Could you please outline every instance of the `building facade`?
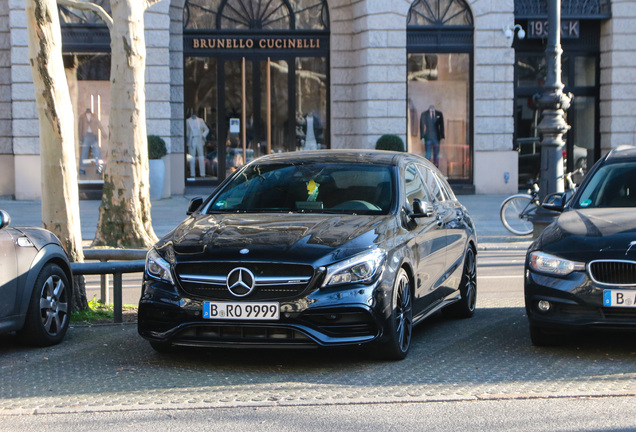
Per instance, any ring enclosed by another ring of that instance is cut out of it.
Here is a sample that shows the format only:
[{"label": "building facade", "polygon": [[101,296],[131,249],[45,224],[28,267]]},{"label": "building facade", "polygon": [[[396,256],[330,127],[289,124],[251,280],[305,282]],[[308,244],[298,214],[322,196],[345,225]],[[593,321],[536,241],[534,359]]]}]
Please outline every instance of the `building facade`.
[{"label": "building facade", "polygon": [[[513,193],[537,175],[539,138],[536,126],[540,115],[534,103],[545,75],[546,0],[359,0],[162,0],[145,13],[147,57],[146,82],[147,130],[167,141],[167,173],[162,195],[183,194],[187,184],[216,184],[243,163],[264,153],[325,148],[373,149],[380,135],[394,134],[403,138],[407,150],[430,158],[458,191],[465,193]],[[636,145],[636,82],[636,1],[562,1],[563,83],[575,97],[567,119],[572,127],[565,138],[564,161],[567,169],[590,165],[609,149],[624,144]],[[38,199],[41,195],[38,123],[28,53],[24,3],[18,0],[0,0],[0,195],[21,200]],[[76,122],[79,191],[99,189],[108,154],[108,127],[110,63],[108,31],[94,16],[61,7],[63,51]]]}]

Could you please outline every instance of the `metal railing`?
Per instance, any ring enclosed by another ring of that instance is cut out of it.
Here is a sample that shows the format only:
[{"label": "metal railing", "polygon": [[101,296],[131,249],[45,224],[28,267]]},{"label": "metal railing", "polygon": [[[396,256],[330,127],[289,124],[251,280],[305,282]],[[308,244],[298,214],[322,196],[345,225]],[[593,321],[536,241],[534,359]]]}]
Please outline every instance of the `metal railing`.
[{"label": "metal railing", "polygon": [[114,323],[121,323],[123,320],[122,311],[123,307],[122,296],[122,274],[143,272],[145,265],[145,257],[148,250],[134,249],[88,249],[84,250],[84,259],[91,260],[96,260],[100,262],[87,262],[71,263],[71,268],[74,275],[101,275],[101,299],[106,304],[108,303],[109,293],[109,283],[108,276],[113,274],[113,307]]}]

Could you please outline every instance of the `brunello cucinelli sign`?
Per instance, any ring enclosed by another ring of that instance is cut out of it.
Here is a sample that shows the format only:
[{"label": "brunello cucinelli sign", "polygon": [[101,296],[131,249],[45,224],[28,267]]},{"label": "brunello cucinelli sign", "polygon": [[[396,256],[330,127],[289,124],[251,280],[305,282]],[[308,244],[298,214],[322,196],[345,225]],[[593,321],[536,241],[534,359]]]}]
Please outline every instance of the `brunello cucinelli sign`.
[{"label": "brunello cucinelli sign", "polygon": [[280,50],[297,49],[319,49],[324,48],[324,42],[319,38],[310,38],[306,37],[296,38],[276,38],[260,37],[248,38],[222,37],[192,37],[190,47],[193,50],[230,50],[253,49],[276,49]]}]

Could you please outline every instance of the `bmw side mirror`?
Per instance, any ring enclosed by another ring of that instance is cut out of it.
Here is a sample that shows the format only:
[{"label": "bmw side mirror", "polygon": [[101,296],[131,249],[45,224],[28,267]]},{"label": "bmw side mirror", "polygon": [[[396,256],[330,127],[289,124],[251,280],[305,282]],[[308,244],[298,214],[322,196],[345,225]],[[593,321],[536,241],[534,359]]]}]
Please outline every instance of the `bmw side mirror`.
[{"label": "bmw side mirror", "polygon": [[561,192],[559,192],[550,194],[545,198],[543,204],[542,202],[542,207],[547,210],[555,211],[559,212],[563,212],[568,198],[566,194]]},{"label": "bmw side mirror", "polygon": [[418,199],[414,199],[412,204],[413,212],[409,216],[414,219],[414,218],[418,218],[431,217],[433,214],[433,207],[429,202]]},{"label": "bmw side mirror", "polygon": [[192,198],[189,204],[188,209],[186,214],[189,215],[193,214],[196,210],[198,210],[201,206],[203,202],[203,198],[199,197]]},{"label": "bmw side mirror", "polygon": [[3,210],[0,210],[0,229],[2,229],[8,226],[9,226],[11,219],[9,213]]}]

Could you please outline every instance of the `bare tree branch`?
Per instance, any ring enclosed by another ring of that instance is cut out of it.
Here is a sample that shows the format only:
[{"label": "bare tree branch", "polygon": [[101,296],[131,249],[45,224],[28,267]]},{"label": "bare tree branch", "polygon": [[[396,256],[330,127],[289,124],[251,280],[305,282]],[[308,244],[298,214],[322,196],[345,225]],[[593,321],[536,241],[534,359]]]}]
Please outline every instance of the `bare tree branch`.
[{"label": "bare tree branch", "polygon": [[94,3],[80,0],[57,0],[58,5],[60,5],[75,8],[81,10],[86,10],[94,12],[107,26],[111,31],[113,26],[113,21],[109,14],[100,6]]}]

